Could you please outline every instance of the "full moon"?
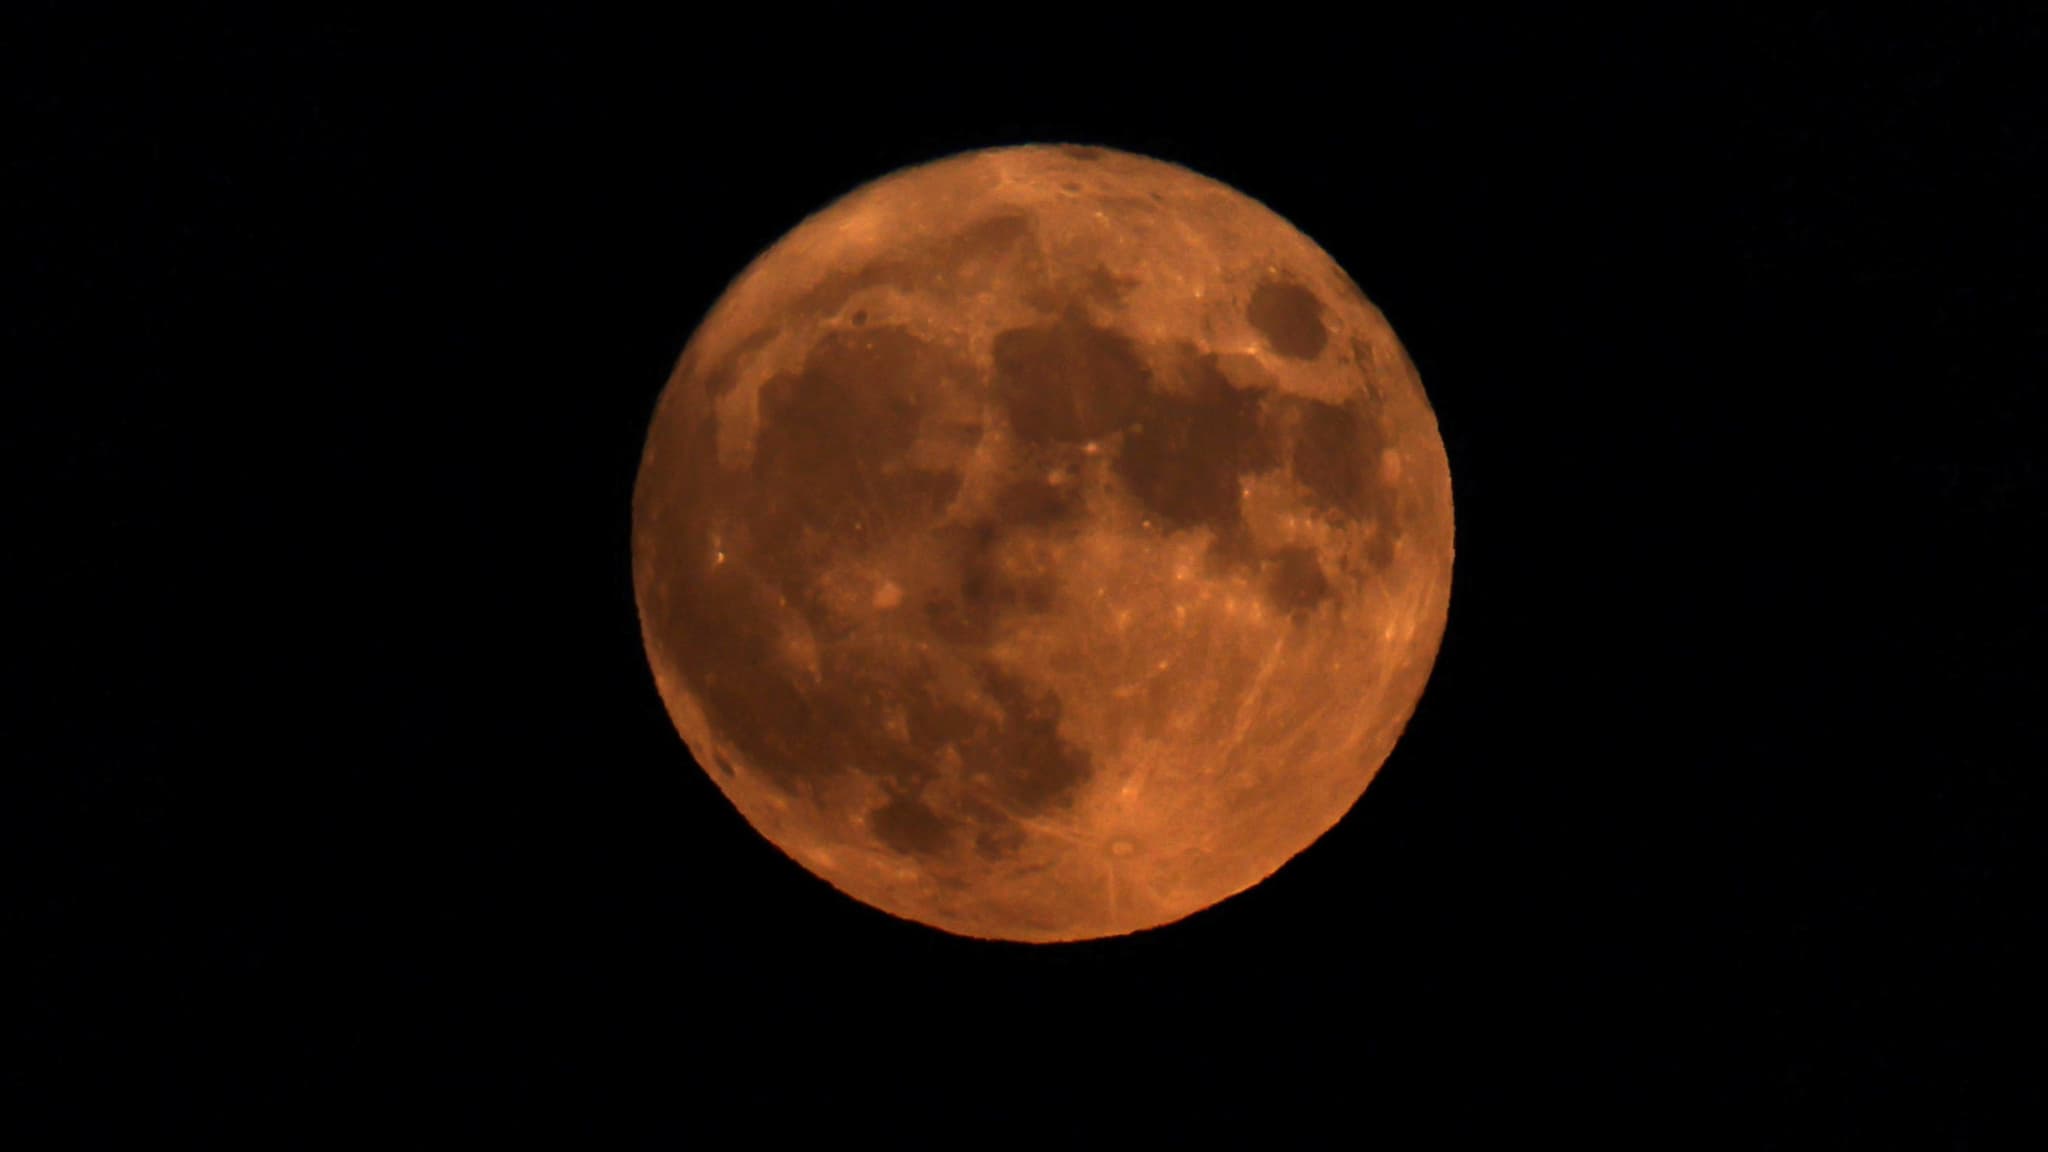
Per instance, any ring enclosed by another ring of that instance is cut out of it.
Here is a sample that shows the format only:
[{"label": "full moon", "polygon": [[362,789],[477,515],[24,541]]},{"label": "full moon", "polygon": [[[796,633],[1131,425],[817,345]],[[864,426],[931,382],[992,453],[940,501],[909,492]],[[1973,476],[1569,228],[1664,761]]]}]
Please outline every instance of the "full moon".
[{"label": "full moon", "polygon": [[832,202],[758,256],[726,290],[686,345],[654,410],[633,495],[633,573],[645,650],[666,709],[693,757],[756,830],[818,877],[877,909],[959,935],[1046,943],[1123,934],[1171,923],[1256,885],[1336,825],[1379,771],[1419,702],[1446,624],[1453,557],[1452,493],[1444,446],[1417,373],[1387,322],[1330,255],[1260,201],[1177,165],[1105,148],[1045,145],[971,152],[889,174]]}]

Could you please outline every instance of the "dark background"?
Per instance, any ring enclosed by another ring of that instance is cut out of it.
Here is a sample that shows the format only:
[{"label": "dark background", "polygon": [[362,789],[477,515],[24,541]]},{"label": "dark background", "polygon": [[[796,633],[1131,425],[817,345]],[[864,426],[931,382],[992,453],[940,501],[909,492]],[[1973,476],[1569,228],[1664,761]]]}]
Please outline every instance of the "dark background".
[{"label": "dark background", "polygon": [[[799,1132],[882,1146],[1110,1136],[1261,1146],[1290,1135],[1415,1147],[1481,1134],[1664,1144],[1711,1134],[1733,1146],[2011,1147],[2010,1110],[2037,1095],[2042,1042],[2024,1016],[2019,943],[2042,902],[2017,876],[2037,823],[2044,595],[2022,557],[2042,540],[2041,25],[2018,5],[1879,19],[1852,5],[1606,17],[1180,6],[1163,10],[753,6],[632,20],[519,8],[383,21],[316,4],[140,17],[21,4],[6,16],[5,260],[18,273],[4,400],[14,711],[5,948],[29,965],[6,999],[11,1089],[58,1144],[134,1128],[290,1146],[340,1132],[407,1141],[584,1133],[603,1145],[780,1144]],[[1179,924],[1135,937],[1050,949],[972,942],[889,919],[816,881],[755,835],[692,764],[661,708],[641,652],[628,569],[628,499],[650,407],[684,341],[731,276],[806,213],[887,170],[972,147],[1045,139],[1105,144],[1175,160],[1263,199],[1329,250],[1392,320],[1427,384],[1453,463],[1459,546],[1449,632],[1422,707],[1380,778],[1344,823],[1261,887]]]}]

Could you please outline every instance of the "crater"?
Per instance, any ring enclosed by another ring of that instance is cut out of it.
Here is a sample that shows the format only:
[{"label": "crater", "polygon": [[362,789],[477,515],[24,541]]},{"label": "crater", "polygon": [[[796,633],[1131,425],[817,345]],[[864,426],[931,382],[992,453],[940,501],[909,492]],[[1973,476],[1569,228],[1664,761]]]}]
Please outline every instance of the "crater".
[{"label": "crater", "polygon": [[1322,352],[1328,341],[1328,333],[1322,318],[1322,305],[1315,295],[1304,286],[1289,280],[1269,280],[1259,285],[1250,296],[1247,319],[1276,353],[1293,359],[1312,360]]}]

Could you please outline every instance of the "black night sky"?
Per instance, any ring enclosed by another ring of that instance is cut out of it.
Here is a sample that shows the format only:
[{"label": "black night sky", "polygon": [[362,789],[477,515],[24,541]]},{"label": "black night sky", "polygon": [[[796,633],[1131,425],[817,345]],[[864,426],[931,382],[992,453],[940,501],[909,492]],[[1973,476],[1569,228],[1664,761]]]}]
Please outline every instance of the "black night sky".
[{"label": "black night sky", "polygon": [[[2037,832],[2045,597],[2025,555],[2042,540],[2041,20],[2010,4],[1886,22],[1855,5],[1632,16],[1358,12],[1348,5],[1162,9],[831,6],[626,19],[513,5],[387,21],[308,4],[92,18],[29,2],[0,17],[10,298],[3,323],[10,707],[4,943],[27,966],[6,997],[7,1086],[44,1146],[137,1144],[126,1133],[223,1143],[779,1147],[801,1135],[892,1146],[1070,1143],[1439,1146],[1506,1138],[1741,1147],[2011,1147],[2010,1109],[2039,1091],[2040,1034],[2022,1022],[2019,941],[2041,925],[2018,858]],[[1342,825],[1259,888],[1174,927],[1060,949],[969,942],[892,919],[841,896],[758,838],[692,763],[659,704],[640,646],[628,562],[629,495],[652,402],[699,317],[748,260],[811,210],[888,170],[971,147],[1052,139],[1170,158],[1266,201],[1334,255],[1391,320],[1428,387],[1451,458],[1459,538],[1449,631],[1421,708],[1380,778]]]}]

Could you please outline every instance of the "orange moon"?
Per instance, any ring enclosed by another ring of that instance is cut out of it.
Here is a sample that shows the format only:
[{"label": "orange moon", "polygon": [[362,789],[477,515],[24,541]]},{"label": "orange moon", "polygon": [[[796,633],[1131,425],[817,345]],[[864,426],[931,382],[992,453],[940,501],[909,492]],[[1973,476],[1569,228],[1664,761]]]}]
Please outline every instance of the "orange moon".
[{"label": "orange moon", "polygon": [[816,875],[874,908],[962,936],[1062,942],[1127,933],[1173,922],[1261,882],[1333,826],[1366,790],[1417,706],[1446,625],[1453,556],[1451,476],[1435,419],[1412,364],[1383,316],[1325,251],[1257,200],[1182,167],[1118,151],[1073,145],[975,151],[897,172],[857,189],[804,221],[744,269],[692,336],[656,405],[633,495],[633,573],[646,653],[669,715],[698,763],[757,831]]}]

